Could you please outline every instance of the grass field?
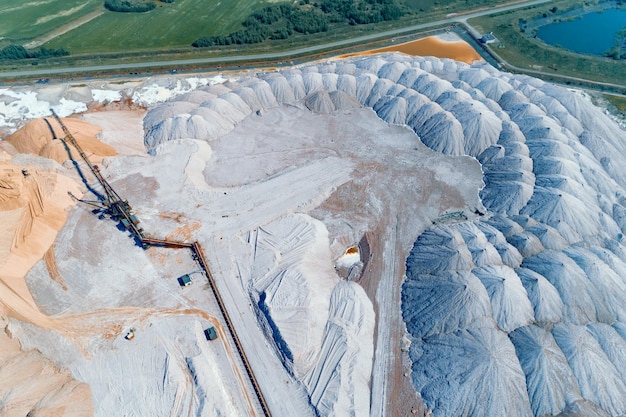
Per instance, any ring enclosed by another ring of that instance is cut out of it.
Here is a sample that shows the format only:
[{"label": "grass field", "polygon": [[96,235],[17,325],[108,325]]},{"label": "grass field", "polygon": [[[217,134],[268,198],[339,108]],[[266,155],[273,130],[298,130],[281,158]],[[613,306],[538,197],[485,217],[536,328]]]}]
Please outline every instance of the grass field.
[{"label": "grass field", "polygon": [[178,0],[170,4],[159,3],[158,8],[146,13],[123,13],[107,12],[87,24],[54,39],[43,46],[68,49],[72,54],[80,54],[98,52],[113,52],[185,47],[189,47],[194,40],[201,36],[226,34],[241,27],[241,23],[251,12],[268,4],[267,0]]},{"label": "grass field", "polygon": [[[78,27],[47,42],[43,46],[53,48],[63,48],[69,50],[72,55],[107,53],[148,52],[158,50],[188,48],[195,39],[203,36],[224,35],[241,28],[241,22],[254,11],[278,0],[177,0],[170,4],[159,3],[156,9],[146,13],[116,13],[107,11],[87,24]],[[335,38],[348,37],[350,33],[361,33],[361,26],[366,26],[365,31],[385,29],[443,18],[448,13],[488,6],[504,2],[496,0],[400,0],[408,13],[401,21],[391,22],[382,22],[376,25],[362,25],[358,27],[344,25],[315,38]],[[58,15],[63,8],[64,3],[69,11],[76,0],[69,0],[65,3],[60,0],[42,0],[38,2],[53,5]],[[290,47],[290,41],[268,45],[247,45],[246,49],[257,50],[276,47],[285,49]],[[44,16],[45,7],[33,6],[22,10],[30,10],[35,20]],[[93,5],[101,7],[102,0],[87,0],[83,9],[93,11]],[[44,36],[45,26],[30,29],[29,36]],[[14,37],[18,30],[14,25],[5,30],[8,36]],[[0,0],[1,6],[9,0]],[[293,40],[297,43],[307,43],[300,40]],[[75,12],[73,17],[78,17],[79,13]]]},{"label": "grass field", "polygon": [[549,8],[557,6],[559,10],[565,10],[570,7],[581,4],[574,0],[561,1],[557,1],[532,8],[500,14],[471,19],[469,23],[482,33],[492,31],[504,47],[494,47],[494,51],[510,64],[523,69],[539,70],[549,74],[571,76],[601,82],[608,82],[621,85],[626,85],[626,62],[606,58],[579,54],[546,44],[522,33],[519,28],[519,19],[549,13]]},{"label": "grass field", "polygon": [[99,9],[103,9],[103,0],[38,0],[32,1],[0,0],[0,44],[17,43],[21,44],[52,31],[57,28]]}]

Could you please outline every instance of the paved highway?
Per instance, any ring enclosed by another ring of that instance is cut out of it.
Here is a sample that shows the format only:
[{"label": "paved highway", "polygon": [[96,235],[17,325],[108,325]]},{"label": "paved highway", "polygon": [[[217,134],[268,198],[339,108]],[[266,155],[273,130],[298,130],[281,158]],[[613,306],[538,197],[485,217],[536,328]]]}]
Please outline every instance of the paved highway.
[{"label": "paved highway", "polygon": [[354,38],[313,46],[279,52],[222,57],[215,57],[167,61],[159,61],[123,64],[99,65],[73,68],[40,69],[6,72],[0,73],[0,78],[33,77],[44,77],[69,73],[83,73],[97,71],[135,70],[145,68],[168,66],[180,66],[204,64],[224,64],[248,61],[273,60],[280,60],[313,53],[329,49],[337,48],[352,44],[365,43],[379,38],[392,37],[410,32],[422,31],[442,25],[457,23],[466,23],[467,19],[549,2],[551,0],[533,0],[516,3],[511,3],[502,6],[465,14],[459,14],[445,19],[382,32],[375,33]]}]

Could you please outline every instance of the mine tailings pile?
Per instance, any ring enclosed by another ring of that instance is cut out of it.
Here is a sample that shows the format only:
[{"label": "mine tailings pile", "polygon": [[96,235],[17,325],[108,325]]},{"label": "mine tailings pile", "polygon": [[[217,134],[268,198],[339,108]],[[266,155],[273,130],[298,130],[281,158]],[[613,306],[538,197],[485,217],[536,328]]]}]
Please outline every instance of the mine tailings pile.
[{"label": "mine tailings pile", "polygon": [[71,158],[70,145],[76,149],[80,156],[103,188],[105,195],[96,194],[99,200],[91,201],[75,198],[79,201],[96,207],[108,214],[112,219],[122,223],[125,229],[129,231],[134,239],[145,249],[151,246],[179,249],[188,248],[192,253],[193,259],[197,262],[207,277],[218,304],[220,310],[226,322],[228,329],[243,363],[265,416],[271,417],[271,414],[242,346],[211,273],[202,246],[196,241],[191,243],[187,242],[163,239],[157,239],[147,236],[139,225],[139,221],[127,200],[123,200],[103,176],[97,166],[92,164],[74,137],[55,112],[51,110],[54,117],[63,130],[65,137],[61,138]]}]

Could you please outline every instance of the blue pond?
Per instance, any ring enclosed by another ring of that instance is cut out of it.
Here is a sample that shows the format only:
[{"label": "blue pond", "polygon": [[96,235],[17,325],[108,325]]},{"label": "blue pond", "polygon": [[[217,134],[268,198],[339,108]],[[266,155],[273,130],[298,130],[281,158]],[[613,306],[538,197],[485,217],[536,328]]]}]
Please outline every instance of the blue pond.
[{"label": "blue pond", "polygon": [[536,33],[538,38],[551,45],[562,47],[581,54],[601,55],[606,52],[614,46],[617,33],[626,27],[626,10],[616,9],[609,9],[602,12],[589,13],[582,16],[571,21],[557,22],[546,25],[538,28]]}]

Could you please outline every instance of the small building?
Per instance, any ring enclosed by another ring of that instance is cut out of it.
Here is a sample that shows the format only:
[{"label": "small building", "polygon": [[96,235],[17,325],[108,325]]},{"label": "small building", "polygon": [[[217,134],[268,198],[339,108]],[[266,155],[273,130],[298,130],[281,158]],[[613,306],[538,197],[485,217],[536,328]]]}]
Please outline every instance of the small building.
[{"label": "small building", "polygon": [[189,274],[186,274],[179,277],[178,280],[180,286],[183,287],[190,285],[192,283],[191,278]]},{"label": "small building", "polygon": [[498,40],[493,33],[494,32],[488,32],[488,33],[483,35],[480,40],[481,42],[485,44],[489,44],[493,43],[498,42]]},{"label": "small building", "polygon": [[131,341],[129,340],[133,340],[135,336],[135,331],[134,329],[130,329],[125,336],[125,339]]},{"label": "small building", "polygon": [[204,329],[204,333],[207,340],[214,340],[217,338],[217,334],[215,328],[212,326],[205,330]]}]

